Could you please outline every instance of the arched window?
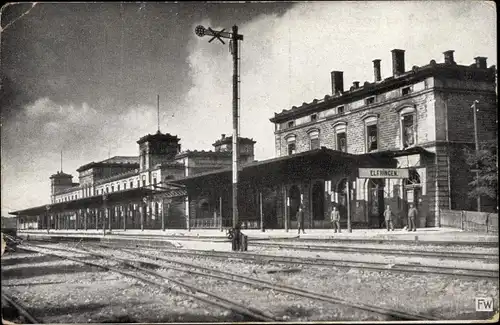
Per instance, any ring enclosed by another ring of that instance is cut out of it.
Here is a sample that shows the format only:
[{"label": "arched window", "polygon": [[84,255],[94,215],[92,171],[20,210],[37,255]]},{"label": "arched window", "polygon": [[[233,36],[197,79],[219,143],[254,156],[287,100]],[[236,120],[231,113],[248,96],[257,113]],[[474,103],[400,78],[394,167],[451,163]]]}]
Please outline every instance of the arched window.
[{"label": "arched window", "polygon": [[407,106],[402,108],[399,112],[400,118],[400,129],[401,147],[406,148],[410,147],[416,144],[417,140],[417,128],[416,111],[414,106]]},{"label": "arched window", "polygon": [[347,152],[347,140],[346,133],[347,123],[345,122],[339,122],[333,125],[333,126],[335,137],[335,146],[336,150],[344,152]]},{"label": "arched window", "polygon": [[365,152],[370,152],[378,149],[378,116],[376,115],[369,115],[364,118],[365,130]]},{"label": "arched window", "polygon": [[285,138],[287,145],[287,149],[288,155],[292,155],[296,153],[296,136],[292,134],[285,137]]},{"label": "arched window", "polygon": [[314,129],[309,131],[308,132],[310,144],[310,150],[319,149],[320,147],[319,131],[318,129]]}]

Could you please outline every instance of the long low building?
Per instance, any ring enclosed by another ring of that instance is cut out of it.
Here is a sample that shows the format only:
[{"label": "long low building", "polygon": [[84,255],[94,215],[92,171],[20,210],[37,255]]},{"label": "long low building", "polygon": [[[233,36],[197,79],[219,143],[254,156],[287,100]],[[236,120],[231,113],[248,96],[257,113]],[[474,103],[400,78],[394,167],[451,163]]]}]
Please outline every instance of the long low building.
[{"label": "long low building", "polygon": [[[392,50],[392,77],[381,80],[380,60],[374,60],[374,81],[361,84],[357,81],[345,92],[342,71],[332,71],[332,93],[308,103],[275,114],[271,121],[275,126],[276,158],[260,161],[254,161],[254,140],[239,137],[240,159],[238,209],[241,220],[246,227],[296,228],[296,213],[300,202],[305,206],[305,226],[311,228],[331,227],[328,216],[332,206],[338,207],[344,228],[348,223],[353,227],[383,227],[383,211],[388,204],[396,216],[395,225],[404,226],[410,202],[418,208],[417,227],[439,226],[439,209],[477,210],[476,201],[468,197],[473,174],[465,159],[465,150],[473,150],[475,129],[472,105],[478,110],[476,126],[479,144],[497,142],[496,66],[487,67],[486,58],[477,56],[472,65],[457,65],[452,50],[444,52],[444,64],[432,60],[426,65],[405,71],[404,50]],[[79,168],[79,183],[73,183],[71,175],[59,172],[51,176],[52,191],[51,204],[13,212],[24,220],[37,220],[38,229],[55,228],[100,229],[104,227],[149,229],[207,227],[230,227],[232,222],[231,167],[232,137],[223,136],[213,144],[214,151],[180,151],[179,137],[158,132],[139,139],[139,157],[115,157],[99,162],[91,162]],[[496,201],[482,198],[481,211],[495,211]]]}]

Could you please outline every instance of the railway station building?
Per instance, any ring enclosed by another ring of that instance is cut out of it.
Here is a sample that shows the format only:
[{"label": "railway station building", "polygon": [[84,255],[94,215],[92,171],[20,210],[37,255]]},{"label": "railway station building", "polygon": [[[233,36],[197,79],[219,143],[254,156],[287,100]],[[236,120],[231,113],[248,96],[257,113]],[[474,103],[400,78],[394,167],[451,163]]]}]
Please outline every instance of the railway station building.
[{"label": "railway station building", "polygon": [[[339,207],[343,228],[349,218],[353,227],[377,228],[382,226],[384,209],[388,204],[397,216],[395,225],[405,225],[409,202],[415,204],[419,212],[417,227],[439,226],[439,209],[476,210],[476,201],[467,197],[474,174],[466,163],[464,148],[474,149],[474,123],[472,105],[476,100],[478,137],[480,143],[497,140],[496,66],[487,67],[486,57],[476,57],[471,65],[456,64],[453,50],[445,51],[442,63],[431,60],[428,64],[405,69],[405,50],[395,49],[392,53],[392,76],[381,80],[381,60],[373,60],[374,80],[362,83],[355,81],[347,90],[342,71],[331,71],[332,93],[275,114],[270,120],[275,125],[274,142],[277,157],[261,161],[254,161],[254,140],[240,137],[238,193],[238,208],[243,227],[296,228],[296,212],[301,202],[305,208],[305,227],[310,228],[332,227],[327,214],[333,205]],[[232,218],[231,138],[224,135],[213,144],[214,151],[180,151],[179,137],[159,132],[139,139],[139,157],[115,157],[99,162],[92,162],[79,168],[79,184],[73,183],[71,175],[60,172],[51,176],[52,195],[50,204],[11,213],[36,219],[38,228],[137,228],[142,229],[230,227]],[[483,198],[481,211],[494,211],[498,203]]]}]

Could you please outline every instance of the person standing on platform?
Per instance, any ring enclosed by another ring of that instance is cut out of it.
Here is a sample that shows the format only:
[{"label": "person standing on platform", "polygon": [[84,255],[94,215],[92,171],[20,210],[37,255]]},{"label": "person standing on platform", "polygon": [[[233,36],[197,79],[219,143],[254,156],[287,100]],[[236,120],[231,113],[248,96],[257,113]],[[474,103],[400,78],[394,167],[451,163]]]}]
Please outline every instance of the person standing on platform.
[{"label": "person standing on platform", "polygon": [[415,208],[413,204],[411,204],[409,205],[408,218],[408,231],[416,231],[416,226],[415,221],[417,217],[418,213],[417,209]]},{"label": "person standing on platform", "polygon": [[393,220],[393,214],[390,208],[390,205],[387,205],[386,208],[385,212],[384,210],[384,215],[387,231],[391,231],[390,230],[394,231]]},{"label": "person standing on platform", "polygon": [[339,233],[341,233],[340,222],[340,214],[336,207],[334,205],[332,208],[331,215],[331,219],[335,233],[337,233],[337,229]]},{"label": "person standing on platform", "polygon": [[298,234],[300,234],[300,230],[302,229],[302,230],[305,235],[304,224],[304,217],[303,204],[301,203],[300,202],[299,209],[296,216],[297,216],[298,230]]}]

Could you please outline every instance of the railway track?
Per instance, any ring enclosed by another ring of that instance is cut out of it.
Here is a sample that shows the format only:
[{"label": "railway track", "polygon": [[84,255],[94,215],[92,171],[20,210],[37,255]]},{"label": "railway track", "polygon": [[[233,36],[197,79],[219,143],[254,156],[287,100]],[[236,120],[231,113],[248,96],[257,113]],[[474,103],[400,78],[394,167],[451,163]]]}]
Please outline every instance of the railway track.
[{"label": "railway track", "polygon": [[[187,249],[172,249],[143,245],[136,245],[136,247],[155,249],[167,254],[228,259],[233,259],[248,260],[263,263],[273,263],[296,264],[320,266],[333,267],[354,268],[365,269],[375,271],[389,271],[400,272],[410,274],[435,274],[449,276],[471,278],[477,279],[482,278],[499,279],[499,270],[486,270],[470,268],[462,268],[439,266],[431,266],[416,264],[393,264],[378,262],[370,262],[350,261],[329,259],[298,257],[282,256],[266,254],[260,254],[244,252],[232,252],[210,251]],[[98,244],[98,246],[106,248],[127,248],[129,247],[112,244],[108,245]]]},{"label": "railway track", "polygon": [[[80,248],[77,250],[82,250],[86,252],[90,255],[102,258],[109,258],[121,262],[133,264],[135,263],[152,268],[167,268],[179,272],[184,272],[190,274],[195,275],[248,285],[260,289],[267,289],[297,296],[303,298],[326,302],[337,305],[341,305],[374,313],[400,320],[438,320],[434,316],[422,315],[356,302],[302,289],[302,288],[276,284],[271,282],[242,275],[207,267],[201,266],[186,262],[169,259],[165,257],[152,257],[147,254],[143,254],[129,249],[119,249],[122,251],[136,258],[132,260],[110,256],[117,249],[113,247],[106,248],[110,250],[114,250],[107,254],[97,253],[87,248]],[[96,248],[105,248],[103,245],[90,245]],[[148,271],[143,267],[139,268],[147,272],[157,273],[153,271]],[[137,260],[136,256],[147,261]],[[180,268],[171,265],[180,265]],[[160,260],[162,264],[158,263]]]},{"label": "railway track", "polygon": [[[368,238],[364,239],[358,238],[340,238],[331,236],[330,238],[301,238],[298,236],[291,237],[261,238],[248,238],[249,243],[259,241],[272,241],[276,242],[283,241],[311,241],[316,243],[365,244],[383,243],[403,245],[420,246],[450,246],[471,247],[499,248],[499,241],[491,242],[487,241],[479,242],[453,241],[440,241],[397,239],[375,238]],[[162,241],[167,240],[190,241],[221,242],[231,242],[226,237],[216,236],[202,236],[198,237],[193,235],[185,235],[187,236],[165,234],[167,235],[140,234],[112,233],[108,235],[134,240],[141,240]],[[36,236],[41,234],[48,237],[58,237],[73,236],[69,238],[102,238],[102,233],[87,233],[83,232],[77,233],[52,233],[48,236],[46,233],[34,232],[23,232],[19,235],[25,237],[28,235]],[[244,229],[242,232],[245,233]]]},{"label": "railway track", "polygon": [[[2,300],[3,300],[16,310],[18,315],[24,317],[25,321],[26,321],[30,324],[41,324],[41,322],[34,317],[27,311],[25,306],[21,303],[16,301],[15,299],[3,292],[1,294]],[[4,308],[4,306],[1,307]]]},{"label": "railway track", "polygon": [[418,257],[451,258],[455,259],[474,260],[487,260],[498,261],[500,255],[489,253],[483,253],[479,254],[459,252],[428,251],[420,250],[397,249],[358,247],[323,245],[285,244],[253,241],[249,243],[249,246],[268,247],[273,248],[290,249],[295,250],[318,251],[336,252],[347,253],[380,254],[387,255],[417,256]]},{"label": "railway track", "polygon": [[[119,261],[118,266],[97,263],[70,256],[51,253],[50,251],[56,250],[63,251],[67,254],[69,249],[59,249],[52,247],[49,248],[41,246],[24,244],[18,248],[20,249],[69,260],[79,263],[100,268],[130,277],[150,285],[156,286],[178,294],[184,295],[211,305],[217,306],[235,313],[251,321],[259,321],[270,322],[275,320],[272,316],[265,312],[236,303],[223,297],[212,294],[202,289],[179,282],[172,278],[167,277],[161,274],[142,267],[135,266],[129,261]],[[82,253],[70,248],[69,252],[90,255],[100,258],[100,261],[107,261],[109,256],[100,255],[85,251]],[[165,280],[176,285],[183,289],[176,289],[163,283]],[[129,272],[119,269],[124,267],[134,272]]]}]

